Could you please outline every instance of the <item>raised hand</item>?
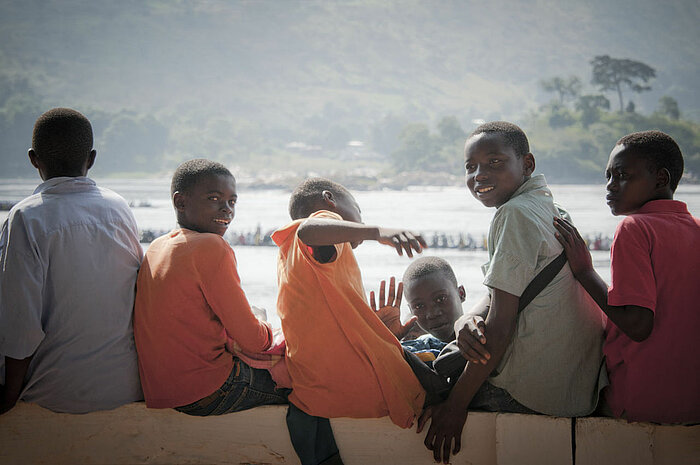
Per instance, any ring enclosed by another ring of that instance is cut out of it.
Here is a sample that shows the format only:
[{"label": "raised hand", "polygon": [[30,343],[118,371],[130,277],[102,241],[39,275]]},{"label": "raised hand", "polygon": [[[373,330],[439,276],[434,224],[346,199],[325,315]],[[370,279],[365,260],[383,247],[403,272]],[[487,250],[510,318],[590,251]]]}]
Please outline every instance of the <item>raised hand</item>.
[{"label": "raised hand", "polygon": [[427,244],[420,234],[405,230],[384,228],[379,228],[379,236],[377,239],[378,242],[383,244],[393,246],[401,257],[405,251],[408,257],[413,257],[413,250],[417,253],[421,253],[423,248],[427,248]]},{"label": "raised hand", "polygon": [[578,279],[586,273],[593,270],[592,258],[584,240],[581,237],[577,229],[570,223],[564,219],[556,217],[554,219],[554,226],[557,230],[554,235],[564,248],[570,267],[574,276]]},{"label": "raised hand", "polygon": [[456,330],[457,344],[463,356],[471,362],[486,365],[491,356],[485,346],[486,342],[485,332],[486,326],[483,318],[478,315],[461,317],[458,321]]},{"label": "raised hand", "polygon": [[398,339],[402,339],[411,329],[418,318],[412,317],[404,324],[401,323],[400,314],[400,308],[402,299],[403,283],[400,282],[396,288],[395,278],[391,276],[388,295],[385,295],[386,287],[386,281],[382,280],[380,284],[379,297],[379,307],[377,307],[374,290],[370,292],[370,305],[380,319],[387,327]]}]

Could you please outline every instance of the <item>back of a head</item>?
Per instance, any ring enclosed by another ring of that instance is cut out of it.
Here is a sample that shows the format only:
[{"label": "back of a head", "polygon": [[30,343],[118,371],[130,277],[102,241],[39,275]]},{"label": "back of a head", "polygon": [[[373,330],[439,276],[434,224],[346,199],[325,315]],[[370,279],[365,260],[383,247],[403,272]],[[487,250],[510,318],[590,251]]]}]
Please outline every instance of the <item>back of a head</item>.
[{"label": "back of a head", "polygon": [[37,120],[34,126],[32,140],[32,148],[39,159],[45,164],[49,171],[58,175],[71,175],[79,171],[89,156],[93,146],[93,134],[91,125],[88,119],[78,111],[67,108],[54,108],[41,115]]},{"label": "back of a head", "polygon": [[411,282],[436,273],[440,273],[456,286],[459,286],[453,270],[449,263],[445,260],[439,257],[431,256],[424,256],[416,259],[408,266],[403,275],[402,280],[406,286]]},{"label": "back of a head", "polygon": [[177,167],[171,182],[171,197],[175,192],[186,193],[202,178],[211,175],[222,175],[229,176],[235,179],[231,172],[221,163],[205,159],[193,159],[184,162]]},{"label": "back of a head", "polygon": [[336,196],[346,195],[350,195],[349,191],[340,184],[324,178],[316,177],[306,179],[295,188],[290,196],[289,207],[289,211],[290,217],[294,220],[307,217],[322,208],[322,195],[323,191],[329,191]]},{"label": "back of a head", "polygon": [[629,134],[621,138],[616,145],[623,145],[633,150],[633,152],[644,157],[650,163],[649,168],[653,171],[665,168],[670,174],[670,188],[674,193],[682,176],[684,165],[683,157],[679,147],[673,138],[663,132],[656,130],[648,130]]},{"label": "back of a head", "polygon": [[467,139],[480,134],[494,135],[498,135],[504,139],[515,151],[516,155],[520,157],[530,152],[529,143],[527,137],[522,129],[515,124],[504,121],[494,121],[485,123],[479,126],[469,135]]}]

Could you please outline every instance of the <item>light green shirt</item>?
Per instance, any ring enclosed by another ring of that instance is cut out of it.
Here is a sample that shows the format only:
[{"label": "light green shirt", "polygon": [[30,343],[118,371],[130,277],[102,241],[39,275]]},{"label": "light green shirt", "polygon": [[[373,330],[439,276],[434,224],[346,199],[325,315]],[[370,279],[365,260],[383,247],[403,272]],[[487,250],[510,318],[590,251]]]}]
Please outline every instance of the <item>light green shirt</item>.
[{"label": "light green shirt", "polygon": [[[549,284],[519,315],[513,340],[507,349],[495,375],[489,378],[489,382],[508,391],[518,402],[538,412],[558,416],[578,416],[590,414],[596,407],[599,390],[608,383],[602,361],[603,315],[596,304],[574,277],[567,263]],[[482,267],[485,276],[484,284],[491,289],[497,289],[519,296],[542,269],[561,253],[562,247],[554,236],[553,217],[569,215],[555,205],[543,175],[537,175],[523,183],[507,202],[497,209],[490,227],[488,241],[489,262]]]}]

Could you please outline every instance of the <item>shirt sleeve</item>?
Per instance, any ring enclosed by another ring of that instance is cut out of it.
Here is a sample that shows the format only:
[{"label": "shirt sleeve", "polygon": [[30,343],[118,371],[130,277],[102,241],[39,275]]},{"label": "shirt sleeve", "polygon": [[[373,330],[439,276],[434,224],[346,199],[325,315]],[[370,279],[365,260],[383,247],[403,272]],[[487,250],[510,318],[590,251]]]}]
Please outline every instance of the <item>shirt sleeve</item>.
[{"label": "shirt sleeve", "polygon": [[203,254],[200,269],[202,292],[212,310],[220,320],[230,337],[244,350],[252,353],[264,351],[270,347],[272,340],[272,331],[270,325],[257,319],[252,312],[250,305],[240,283],[235,255],[230,246],[221,240],[220,244],[210,248],[207,254]]},{"label": "shirt sleeve", "polygon": [[541,235],[532,233],[533,226],[532,222],[521,210],[505,205],[497,211],[492,224],[488,240],[493,241],[493,253],[487,266],[485,272],[484,284],[490,288],[504,291],[519,297],[533,278],[537,264],[539,241],[532,242]]},{"label": "shirt sleeve", "polygon": [[654,311],[656,307],[656,282],[651,261],[651,247],[649,238],[639,226],[632,217],[626,217],[618,226],[611,249],[611,283],[608,293],[608,304],[615,306],[634,305],[644,307]]},{"label": "shirt sleeve", "polygon": [[0,234],[0,291],[0,354],[18,359],[23,359],[33,354],[45,336],[42,325],[44,271],[39,253],[29,234],[21,213],[16,211],[11,214],[3,225]]}]

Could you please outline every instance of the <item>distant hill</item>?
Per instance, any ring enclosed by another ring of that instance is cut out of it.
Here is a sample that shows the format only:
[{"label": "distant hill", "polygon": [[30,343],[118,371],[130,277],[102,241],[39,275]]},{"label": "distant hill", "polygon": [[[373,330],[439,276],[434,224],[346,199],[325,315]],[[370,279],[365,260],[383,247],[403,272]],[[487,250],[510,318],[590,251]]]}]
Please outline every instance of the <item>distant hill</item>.
[{"label": "distant hill", "polygon": [[100,112],[115,113],[126,110],[156,118],[170,136],[169,151],[180,149],[189,129],[198,134],[196,146],[206,155],[206,137],[226,138],[229,128],[237,144],[258,148],[298,140],[308,142],[337,133],[337,139],[368,139],[372,125],[391,113],[409,121],[434,122],[443,115],[455,115],[466,129],[474,118],[519,120],[552,97],[538,87],[539,80],[558,75],[578,75],[591,93],[589,60],[600,54],[643,61],[657,70],[652,92],[628,94],[640,112],[652,112],[663,94],[677,99],[684,116],[700,122],[700,94],[697,90],[700,67],[700,3],[696,0],[557,0],[529,2],[518,0],[465,1],[293,0],[262,1],[0,0],[0,75],[27,79],[44,106],[63,105],[84,109],[98,120]]}]

